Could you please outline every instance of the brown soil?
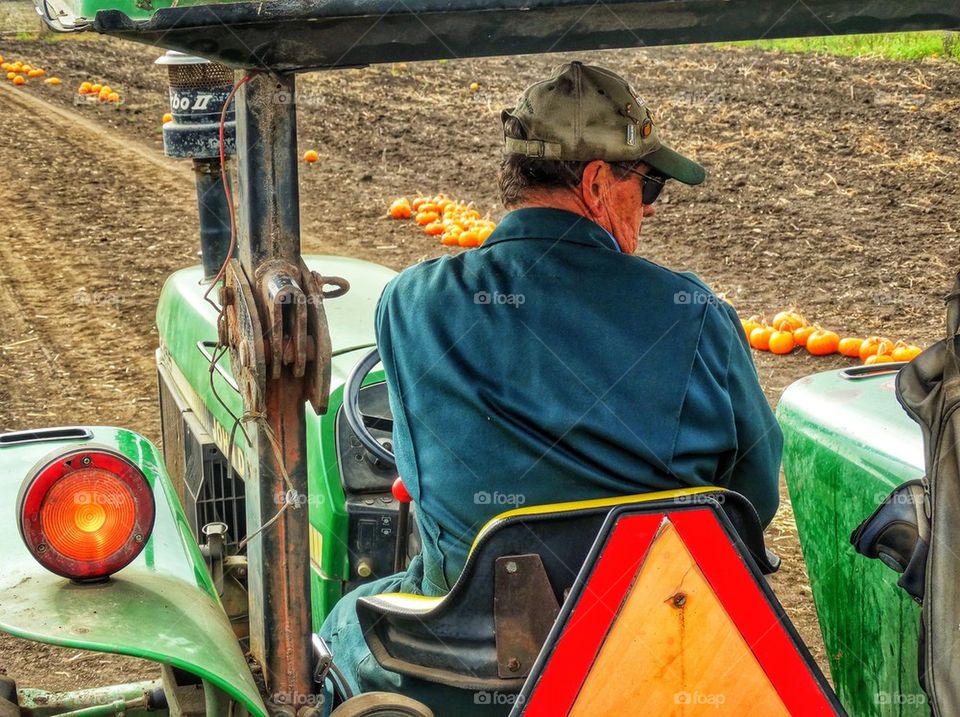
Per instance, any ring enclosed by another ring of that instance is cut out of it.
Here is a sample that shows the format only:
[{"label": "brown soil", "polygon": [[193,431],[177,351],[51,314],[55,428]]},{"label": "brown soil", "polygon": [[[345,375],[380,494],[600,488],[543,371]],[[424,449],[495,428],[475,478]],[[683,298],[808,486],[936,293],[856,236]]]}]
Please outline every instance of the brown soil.
[{"label": "brown soil", "polygon": [[[774,54],[734,49],[684,48],[581,54],[629,75],[656,109],[663,136],[707,165],[710,179],[702,188],[671,187],[644,228],[641,253],[672,268],[694,271],[731,300],[742,314],[766,313],[794,305],[819,323],[856,336],[877,333],[924,343],[937,339],[942,323],[941,298],[958,266],[960,200],[954,185],[960,153],[960,65],[946,62],[907,63]],[[0,431],[49,424],[104,423],[125,425],[159,438],[152,351],[157,343],[152,317],[162,278],[172,270],[195,261],[196,222],[190,171],[185,166],[146,158],[145,151],[159,154],[161,116],[168,108],[163,72],[150,64],[159,52],[112,39],[0,41],[0,55],[28,60],[65,80],[58,90],[33,81],[24,88],[0,86],[4,141],[0,143],[0,223],[8,234],[0,246]],[[564,58],[551,56],[396,65],[305,76],[299,82],[301,149],[315,148],[322,160],[300,171],[304,250],[364,257],[398,269],[447,250],[406,223],[384,219],[385,206],[396,196],[443,191],[471,201],[497,218],[495,183],[499,109],[511,104],[521,89]],[[47,648],[0,636],[0,668],[33,686],[62,689],[151,675],[141,663]],[[822,646],[786,492],[782,508],[767,535],[784,564],[771,583],[806,642],[824,665]],[[771,403],[798,377],[843,364],[798,353],[787,357],[756,355],[760,377]],[[74,105],[75,89],[82,80],[104,81],[123,92],[122,106]],[[73,114],[58,113],[16,97],[26,93]]]}]

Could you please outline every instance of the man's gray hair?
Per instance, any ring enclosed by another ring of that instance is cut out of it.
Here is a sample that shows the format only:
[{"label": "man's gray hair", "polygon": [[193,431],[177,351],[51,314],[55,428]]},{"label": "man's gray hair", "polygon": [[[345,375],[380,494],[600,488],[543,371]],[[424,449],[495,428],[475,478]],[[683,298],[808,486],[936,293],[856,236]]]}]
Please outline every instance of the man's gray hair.
[{"label": "man's gray hair", "polygon": [[[498,174],[498,188],[500,200],[504,207],[508,209],[524,202],[532,190],[545,189],[572,188],[578,186],[582,179],[583,170],[591,162],[583,161],[546,159],[515,154],[505,154],[502,158]],[[505,136],[520,139],[528,139],[524,127],[516,118],[508,117],[504,125]],[[642,162],[631,161],[629,162],[609,162],[618,178],[624,178],[630,170],[642,165]]]}]

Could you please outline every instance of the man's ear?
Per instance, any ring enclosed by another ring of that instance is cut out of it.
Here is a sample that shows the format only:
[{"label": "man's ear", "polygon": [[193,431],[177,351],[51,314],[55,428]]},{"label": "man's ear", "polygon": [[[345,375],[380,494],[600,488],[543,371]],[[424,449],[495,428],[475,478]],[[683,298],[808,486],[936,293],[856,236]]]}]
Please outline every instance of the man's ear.
[{"label": "man's ear", "polygon": [[584,204],[593,216],[601,216],[603,201],[608,188],[607,184],[609,180],[609,167],[603,160],[595,160],[587,164],[583,171],[579,190]]}]

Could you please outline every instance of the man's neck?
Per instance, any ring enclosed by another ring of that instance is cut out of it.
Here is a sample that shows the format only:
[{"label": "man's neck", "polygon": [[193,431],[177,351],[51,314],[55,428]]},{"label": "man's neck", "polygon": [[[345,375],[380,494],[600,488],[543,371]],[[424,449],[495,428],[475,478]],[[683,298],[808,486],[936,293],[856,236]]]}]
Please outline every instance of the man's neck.
[{"label": "man's neck", "polygon": [[[509,206],[509,210],[537,208],[562,210],[576,214],[596,223],[596,219],[585,209],[582,203],[568,193],[558,191],[556,192],[542,192],[532,193],[522,202]],[[619,251],[624,252],[624,248],[608,229],[598,224],[607,231]]]},{"label": "man's neck", "polygon": [[510,210],[529,208],[545,208],[562,210],[577,214],[593,221],[593,218],[578,199],[569,192],[553,191],[530,192],[523,202],[510,206]]}]

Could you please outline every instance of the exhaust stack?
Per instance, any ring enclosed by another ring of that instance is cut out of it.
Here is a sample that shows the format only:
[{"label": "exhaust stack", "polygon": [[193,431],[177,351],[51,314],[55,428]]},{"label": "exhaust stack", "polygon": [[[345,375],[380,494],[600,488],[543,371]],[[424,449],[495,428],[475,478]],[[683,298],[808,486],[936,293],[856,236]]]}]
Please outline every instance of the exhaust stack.
[{"label": "exhaust stack", "polygon": [[[205,279],[209,280],[215,277],[226,258],[230,242],[230,218],[221,173],[219,133],[221,113],[234,83],[234,70],[228,66],[174,51],[167,51],[155,64],[167,66],[172,120],[163,125],[164,154],[169,157],[193,160],[195,172],[202,261]],[[236,134],[234,110],[230,108],[226,114],[224,130],[224,152],[228,179],[230,158],[235,154]]]}]

